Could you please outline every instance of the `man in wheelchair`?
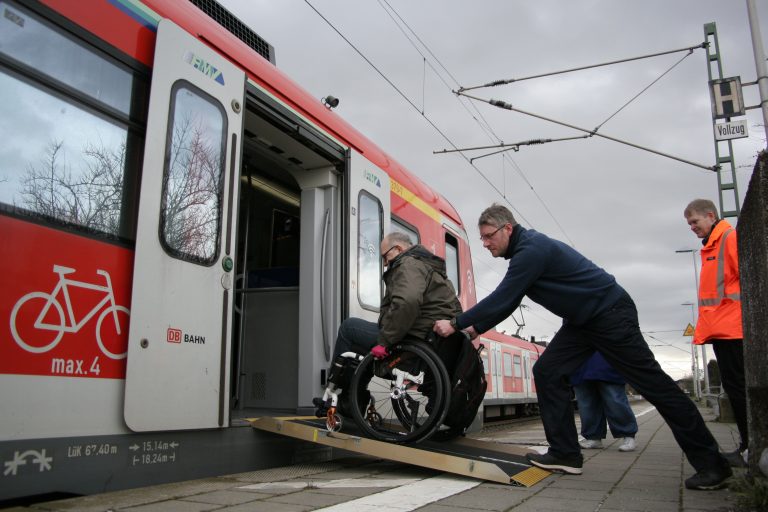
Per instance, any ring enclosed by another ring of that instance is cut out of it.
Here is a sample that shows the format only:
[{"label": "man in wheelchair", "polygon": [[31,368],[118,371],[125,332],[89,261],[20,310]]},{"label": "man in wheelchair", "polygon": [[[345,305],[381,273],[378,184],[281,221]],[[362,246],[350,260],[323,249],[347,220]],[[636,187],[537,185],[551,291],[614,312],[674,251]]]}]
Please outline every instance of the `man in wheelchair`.
[{"label": "man in wheelchair", "polygon": [[[336,412],[348,416],[352,405],[350,392],[345,392],[349,386],[351,378],[364,356],[370,352],[376,360],[377,374],[384,371],[391,348],[402,342],[421,342],[429,338],[436,320],[456,318],[462,311],[453,286],[446,274],[445,261],[420,245],[414,245],[405,233],[393,232],[384,237],[381,243],[381,254],[386,271],[382,274],[386,289],[381,303],[378,324],[358,318],[349,318],[343,321],[338,332],[326,389],[323,397],[313,399],[317,417],[328,417],[330,429],[336,426],[333,417]],[[357,398],[359,408],[365,407],[362,402],[370,399],[362,390]],[[428,382],[421,385],[426,395],[429,386]],[[409,355],[399,354],[398,363]]]}]

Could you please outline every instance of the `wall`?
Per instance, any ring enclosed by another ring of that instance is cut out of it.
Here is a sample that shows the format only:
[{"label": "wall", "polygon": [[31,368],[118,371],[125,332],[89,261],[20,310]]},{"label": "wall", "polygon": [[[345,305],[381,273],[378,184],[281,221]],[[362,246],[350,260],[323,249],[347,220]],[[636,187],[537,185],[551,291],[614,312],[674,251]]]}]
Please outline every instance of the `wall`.
[{"label": "wall", "polygon": [[750,182],[737,227],[744,334],[745,369],[747,392],[750,441],[749,446],[749,462],[751,471],[756,475],[758,461],[764,450],[768,449],[768,372],[766,368],[768,364],[768,284],[768,154],[764,151],[759,154]]}]

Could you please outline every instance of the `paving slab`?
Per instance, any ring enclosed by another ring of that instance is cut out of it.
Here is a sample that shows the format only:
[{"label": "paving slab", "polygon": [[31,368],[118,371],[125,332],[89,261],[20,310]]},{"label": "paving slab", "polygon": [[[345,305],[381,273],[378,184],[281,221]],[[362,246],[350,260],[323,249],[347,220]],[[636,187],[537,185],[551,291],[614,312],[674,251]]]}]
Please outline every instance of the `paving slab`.
[{"label": "paving slab", "polygon": [[[643,510],[685,512],[720,512],[735,508],[735,495],[730,491],[691,491],[684,488],[684,480],[694,473],[659,414],[646,402],[634,402],[633,407],[638,417],[637,450],[630,452],[618,452],[619,440],[607,439],[603,450],[584,450],[585,462],[582,475],[551,475],[528,488],[456,477],[443,480],[447,475],[438,471],[367,457],[356,456],[323,463],[298,465],[103,494],[48,502],[11,509],[15,512],[74,512],[173,512],[177,511],[272,512],[366,512],[386,507],[393,511],[453,512],[478,510],[506,512],[587,511],[611,512]],[[543,446],[545,437],[539,421],[505,427],[495,426],[471,436],[523,448]],[[712,410],[702,409],[707,424],[724,451],[732,450],[737,434],[735,424],[713,422]],[[446,493],[428,487],[429,481],[441,481],[456,486]],[[391,504],[392,496],[406,498],[402,504]]]}]

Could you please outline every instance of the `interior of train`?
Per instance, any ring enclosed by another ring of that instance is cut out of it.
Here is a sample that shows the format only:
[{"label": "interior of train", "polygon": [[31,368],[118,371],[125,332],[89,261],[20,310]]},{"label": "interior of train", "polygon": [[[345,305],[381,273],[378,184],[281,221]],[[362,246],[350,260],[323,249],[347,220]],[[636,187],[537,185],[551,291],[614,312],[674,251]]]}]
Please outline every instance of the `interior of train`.
[{"label": "interior of train", "polygon": [[[312,247],[318,219],[315,206],[319,197],[337,211],[342,200],[340,192],[345,161],[343,149],[256,89],[249,91],[244,124],[239,213],[236,302],[233,331],[231,413],[234,425],[237,419],[255,415],[296,413],[299,376],[300,322],[310,321],[312,314],[303,304],[313,304],[316,300],[306,295],[315,293],[305,283],[315,281],[313,273],[319,271],[315,254],[302,254],[302,237],[311,237],[304,241],[304,247]],[[301,343],[315,343],[311,339]]]}]

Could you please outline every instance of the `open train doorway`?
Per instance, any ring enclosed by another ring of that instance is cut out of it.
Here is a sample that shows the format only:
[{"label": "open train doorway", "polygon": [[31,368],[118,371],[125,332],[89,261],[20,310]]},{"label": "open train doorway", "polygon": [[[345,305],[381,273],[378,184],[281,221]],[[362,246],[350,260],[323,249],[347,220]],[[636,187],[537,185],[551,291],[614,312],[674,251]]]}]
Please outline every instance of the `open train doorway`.
[{"label": "open train doorway", "polygon": [[246,95],[240,189],[232,368],[232,420],[254,415],[306,413],[328,361],[334,335],[341,314],[339,281],[343,266],[342,235],[343,228],[342,211],[346,150],[309,123],[250,83]]}]

